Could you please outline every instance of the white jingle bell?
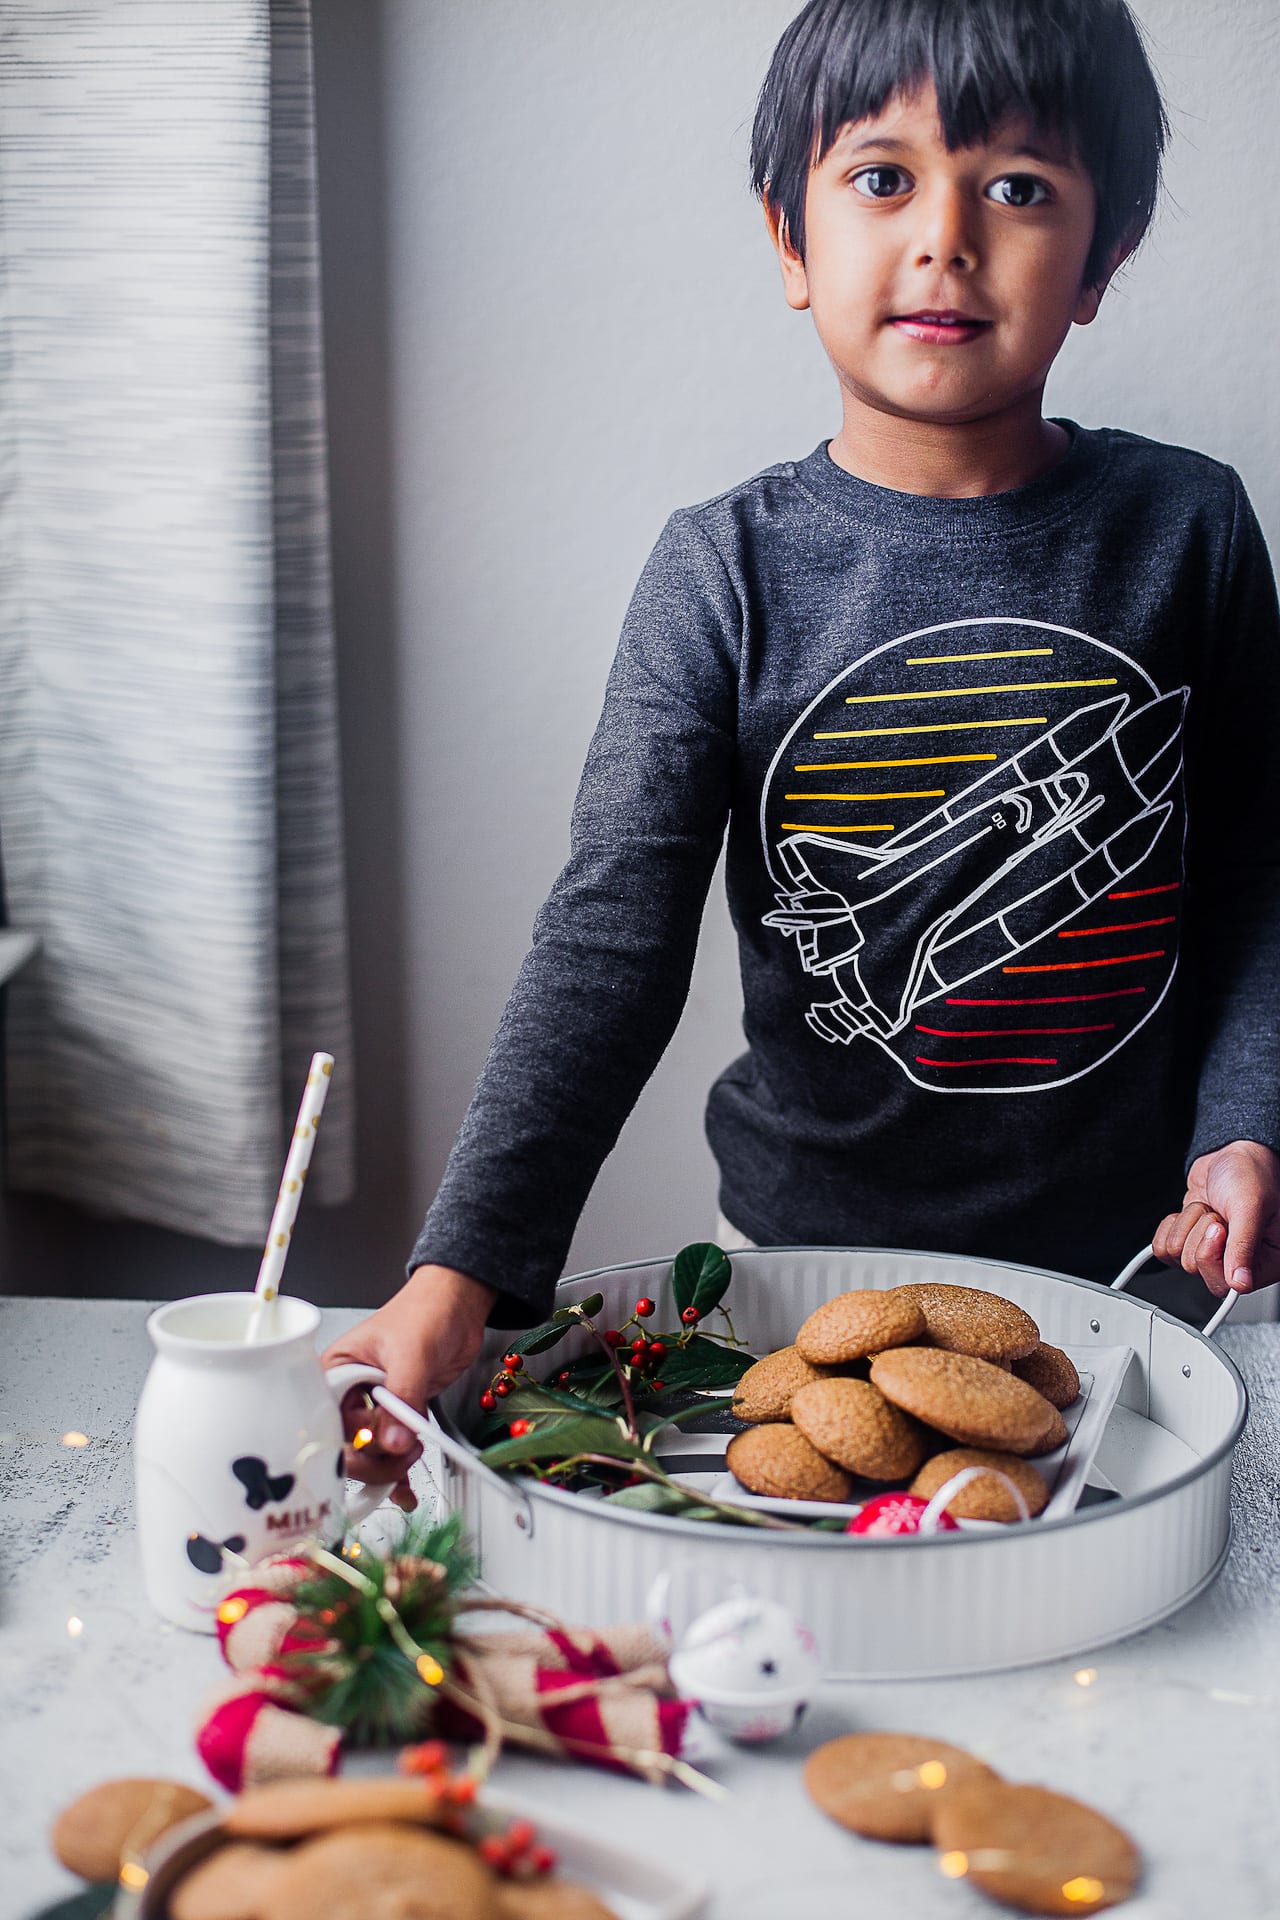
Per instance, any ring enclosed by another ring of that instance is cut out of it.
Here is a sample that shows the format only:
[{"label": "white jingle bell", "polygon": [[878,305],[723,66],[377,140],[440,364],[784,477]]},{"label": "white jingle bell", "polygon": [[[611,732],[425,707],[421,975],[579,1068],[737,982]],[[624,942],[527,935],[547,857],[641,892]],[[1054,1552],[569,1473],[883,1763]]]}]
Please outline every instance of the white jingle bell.
[{"label": "white jingle bell", "polygon": [[727,1736],[742,1743],[762,1743],[789,1732],[798,1724],[821,1673],[814,1635],[783,1605],[744,1595],[718,1604],[694,1619],[668,1663],[671,1679],[681,1697],[695,1703],[709,1724]]}]

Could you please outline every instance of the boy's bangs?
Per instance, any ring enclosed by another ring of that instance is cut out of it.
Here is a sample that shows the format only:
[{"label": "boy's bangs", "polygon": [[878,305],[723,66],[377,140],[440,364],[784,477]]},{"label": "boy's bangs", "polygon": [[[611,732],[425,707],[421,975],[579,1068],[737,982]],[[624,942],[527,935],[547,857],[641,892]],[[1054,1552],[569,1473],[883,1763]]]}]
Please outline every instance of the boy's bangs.
[{"label": "boy's bangs", "polygon": [[1074,47],[1066,37],[1047,30],[1053,22],[1042,0],[1035,10],[963,0],[877,0],[871,4],[844,10],[827,42],[819,71],[810,165],[819,164],[845,124],[880,114],[896,98],[932,81],[938,98],[941,129],[949,152],[986,142],[1007,118],[1025,116],[1040,135],[1060,137],[1070,150],[1076,142],[1062,103],[1079,98],[1082,78]]}]

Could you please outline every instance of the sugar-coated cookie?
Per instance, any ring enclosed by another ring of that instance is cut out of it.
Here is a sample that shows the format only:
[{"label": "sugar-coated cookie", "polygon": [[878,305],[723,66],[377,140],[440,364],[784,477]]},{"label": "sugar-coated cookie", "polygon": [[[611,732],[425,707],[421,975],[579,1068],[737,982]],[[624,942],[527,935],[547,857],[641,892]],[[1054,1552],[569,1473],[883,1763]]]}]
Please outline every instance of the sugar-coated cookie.
[{"label": "sugar-coated cookie", "polygon": [[962,1788],[937,1806],[933,1819],[933,1843],[981,1890],[1002,1903],[1038,1915],[1087,1915],[1120,1903],[1133,1895],[1141,1876],[1141,1858],[1129,1835],[1093,1808],[1041,1787],[998,1783]]},{"label": "sugar-coated cookie", "polygon": [[384,1821],[347,1825],[304,1842],[284,1856],[273,1885],[270,1920],[381,1920],[503,1920],[495,1879],[468,1844],[407,1825]]},{"label": "sugar-coated cookie", "polygon": [[815,1749],[804,1766],[804,1784],[812,1800],[825,1815],[852,1832],[887,1841],[918,1843],[929,1840],[936,1806],[961,1787],[984,1782],[998,1785],[998,1775],[975,1756],[945,1742],[905,1732],[850,1733]]},{"label": "sugar-coated cookie", "polygon": [[502,1920],[617,1920],[614,1912],[586,1887],[554,1877],[530,1881],[505,1883],[499,1887],[499,1904]]},{"label": "sugar-coated cookie", "polygon": [[[911,1484],[909,1492],[928,1500],[954,1475],[968,1468],[990,1468],[1019,1487],[1032,1519],[1044,1510],[1050,1491],[1041,1474],[1024,1459],[1010,1453],[962,1447],[937,1454],[922,1467]],[[948,1503],[947,1510],[954,1518],[1015,1523],[1022,1518],[1013,1496],[1003,1482],[987,1474],[961,1488]]]},{"label": "sugar-coated cookie", "polygon": [[872,1383],[852,1379],[830,1378],[801,1387],[791,1401],[791,1418],[796,1427],[826,1458],[853,1473],[872,1480],[889,1482],[906,1478],[918,1468],[928,1452],[928,1439],[917,1422],[888,1401]]},{"label": "sugar-coated cookie", "polygon": [[443,1814],[439,1803],[425,1780],[391,1777],[360,1779],[301,1778],[277,1781],[245,1792],[225,1811],[223,1830],[231,1837],[266,1840],[289,1840],[356,1822],[399,1820],[427,1826],[437,1825]]},{"label": "sugar-coated cookie", "polygon": [[916,1296],[925,1318],[924,1344],[996,1362],[1013,1361],[1033,1351],[1039,1342],[1039,1327],[1026,1312],[1002,1296],[978,1289],[925,1281],[909,1289]]},{"label": "sugar-coated cookie", "polygon": [[286,1855],[278,1849],[249,1842],[233,1841],[216,1849],[189,1871],[167,1897],[170,1920],[273,1920],[272,1896],[276,1877]]},{"label": "sugar-coated cookie", "polygon": [[1077,1369],[1067,1354],[1056,1346],[1041,1341],[1029,1354],[1012,1363],[1015,1374],[1039,1391],[1055,1408],[1064,1409],[1073,1404],[1080,1392],[1080,1381]]},{"label": "sugar-coated cookie", "polygon": [[54,1856],[70,1871],[93,1883],[115,1881],[124,1853],[138,1854],[173,1826],[213,1805],[206,1795],[179,1783],[164,1779],[126,1778],[106,1781],[82,1794],[59,1815],[49,1837]]},{"label": "sugar-coated cookie", "polygon": [[726,1464],[740,1484],[750,1492],[770,1497],[833,1502],[847,1501],[852,1486],[848,1473],[825,1458],[793,1425],[778,1423],[758,1425],[734,1436],[726,1451]]},{"label": "sugar-coated cookie", "polygon": [[1061,1443],[1052,1437],[1064,1427],[1060,1415],[1033,1387],[980,1358],[937,1348],[903,1347],[879,1354],[871,1367],[871,1380],[892,1403],[960,1443],[1027,1455]]},{"label": "sugar-coated cookie", "polygon": [[804,1359],[794,1345],[777,1350],[759,1360],[742,1375],[735,1388],[731,1411],[737,1418],[753,1423],[775,1422],[788,1420],[791,1398],[799,1388],[827,1377],[825,1372]]},{"label": "sugar-coated cookie", "polygon": [[837,1365],[918,1340],[925,1330],[922,1304],[914,1298],[917,1288],[887,1289],[862,1289],[846,1292],[824,1303],[803,1322],[796,1336],[796,1346],[803,1358],[815,1365]]}]

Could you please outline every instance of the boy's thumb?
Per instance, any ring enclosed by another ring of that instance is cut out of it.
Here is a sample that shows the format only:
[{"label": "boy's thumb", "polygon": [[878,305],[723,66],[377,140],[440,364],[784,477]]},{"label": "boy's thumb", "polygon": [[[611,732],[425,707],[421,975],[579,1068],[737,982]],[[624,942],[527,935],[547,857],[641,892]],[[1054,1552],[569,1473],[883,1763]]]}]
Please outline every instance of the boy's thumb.
[{"label": "boy's thumb", "polygon": [[1255,1264],[1262,1230],[1264,1209],[1262,1195],[1247,1189],[1231,1206],[1228,1216],[1228,1239],[1222,1267],[1229,1286],[1237,1292],[1248,1292],[1252,1288]]}]

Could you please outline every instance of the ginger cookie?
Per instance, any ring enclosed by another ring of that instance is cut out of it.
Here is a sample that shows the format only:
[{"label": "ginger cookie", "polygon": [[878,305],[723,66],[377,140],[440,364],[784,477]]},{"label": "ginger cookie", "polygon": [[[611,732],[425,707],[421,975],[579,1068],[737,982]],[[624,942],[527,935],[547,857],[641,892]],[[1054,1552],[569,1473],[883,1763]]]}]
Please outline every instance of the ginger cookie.
[{"label": "ginger cookie", "polygon": [[[908,1491],[928,1500],[954,1475],[967,1468],[989,1468],[1003,1475],[1020,1489],[1032,1519],[1042,1512],[1049,1498],[1049,1488],[1040,1473],[1022,1458],[1009,1453],[962,1447],[937,1454],[918,1471]],[[986,1475],[967,1484],[948,1502],[947,1510],[953,1518],[1015,1523],[1022,1517],[1010,1490],[996,1478]]]},{"label": "ginger cookie", "polygon": [[1037,1915],[1091,1914],[1130,1898],[1141,1878],[1141,1858],[1129,1836],[1094,1809],[1067,1797],[1039,1787],[999,1783],[964,1787],[937,1805],[933,1820],[933,1840],[945,1858],[952,1855],[957,1877],[964,1874],[982,1891],[1006,1905]]},{"label": "ginger cookie", "polygon": [[837,1365],[919,1340],[926,1329],[922,1305],[913,1298],[918,1288],[858,1289],[838,1296],[819,1307],[802,1324],[796,1336],[796,1346],[802,1357],[815,1365]]},{"label": "ginger cookie", "polygon": [[825,1458],[793,1425],[781,1423],[757,1425],[733,1437],[725,1453],[726,1464],[740,1484],[750,1492],[771,1497],[836,1502],[848,1501],[851,1485],[849,1474]]},{"label": "ginger cookie", "polygon": [[1055,1408],[1064,1409],[1073,1404],[1080,1392],[1080,1382],[1077,1369],[1066,1353],[1056,1346],[1041,1341],[1029,1354],[1012,1363],[1015,1374],[1039,1391]]},{"label": "ginger cookie", "polygon": [[297,1778],[273,1782],[243,1793],[226,1811],[222,1826],[229,1837],[264,1840],[290,1840],[357,1822],[403,1821],[431,1827],[440,1823],[443,1810],[429,1786],[421,1779],[388,1777],[363,1779]]},{"label": "ginger cookie", "polygon": [[231,1842],[210,1854],[187,1873],[168,1897],[169,1920],[271,1920],[274,1882],[281,1865],[288,1856],[274,1848],[246,1842]]},{"label": "ginger cookie", "polygon": [[1026,1450],[1027,1457],[1039,1457],[1052,1452],[1067,1442],[1068,1430],[1060,1412],[1053,1407],[1053,1419],[1046,1433],[1038,1443]]},{"label": "ginger cookie", "polygon": [[617,1916],[588,1889],[576,1883],[553,1877],[529,1881],[504,1883],[499,1890],[499,1906],[502,1920],[617,1920]]},{"label": "ginger cookie", "polygon": [[211,1809],[213,1803],[206,1795],[177,1782],[162,1779],[124,1778],[104,1782],[82,1794],[59,1815],[50,1834],[51,1849],[64,1867],[90,1882],[115,1881],[124,1853],[140,1854],[166,1831],[195,1814]]},{"label": "ginger cookie", "polygon": [[995,1363],[1017,1360],[1033,1351],[1039,1342],[1039,1330],[1033,1319],[1015,1304],[998,1295],[973,1288],[924,1281],[909,1289],[917,1297],[925,1320],[926,1329],[922,1344],[971,1355]]},{"label": "ginger cookie", "polygon": [[991,1448],[1026,1456],[1038,1450],[1051,1450],[1052,1436],[1062,1425],[1061,1416],[1033,1387],[980,1358],[937,1348],[905,1347],[879,1354],[871,1367],[871,1380],[892,1403],[962,1444]]},{"label": "ginger cookie", "polygon": [[394,1920],[502,1920],[496,1881],[472,1849],[462,1842],[391,1821],[347,1825],[308,1841],[284,1856],[272,1886],[270,1920]]},{"label": "ginger cookie", "polygon": [[791,1417],[797,1429],[829,1460],[859,1476],[885,1482],[904,1479],[919,1468],[928,1451],[927,1437],[915,1421],[887,1401],[876,1387],[860,1380],[833,1378],[816,1381],[799,1389],[791,1402]]},{"label": "ginger cookie", "polygon": [[827,1377],[823,1370],[816,1367],[802,1357],[794,1345],[780,1349],[759,1360],[742,1375],[735,1388],[731,1410],[737,1418],[751,1423],[778,1422],[788,1420],[791,1397],[801,1387]]},{"label": "ginger cookie", "polygon": [[804,1765],[804,1784],[811,1799],[824,1814],[850,1831],[885,1841],[920,1843],[929,1840],[937,1806],[963,1787],[999,1786],[999,1776],[975,1756],[948,1743],[909,1733],[874,1732],[845,1735],[814,1750]]}]

